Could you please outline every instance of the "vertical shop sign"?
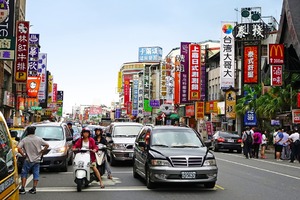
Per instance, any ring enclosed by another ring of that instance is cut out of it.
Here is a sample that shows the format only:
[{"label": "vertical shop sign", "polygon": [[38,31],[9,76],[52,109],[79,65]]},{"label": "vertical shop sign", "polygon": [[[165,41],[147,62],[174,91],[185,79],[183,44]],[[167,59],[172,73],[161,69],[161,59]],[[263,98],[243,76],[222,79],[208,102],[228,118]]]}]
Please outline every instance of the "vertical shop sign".
[{"label": "vertical shop sign", "polygon": [[144,74],[144,111],[146,112],[150,112],[152,111],[152,107],[150,105],[150,67],[149,65],[145,65]]},{"label": "vertical shop sign", "polygon": [[195,106],[196,113],[195,114],[195,118],[198,119],[204,119],[204,102],[195,102],[196,105]]},{"label": "vertical shop sign", "polygon": [[179,104],[180,102],[180,72],[181,70],[180,57],[178,54],[175,58],[175,64],[174,81],[174,104]]},{"label": "vertical shop sign", "polygon": [[235,87],[235,82],[234,84],[235,76],[235,65],[234,60],[235,56],[234,51],[234,42],[233,31],[235,24],[236,23],[230,22],[222,22],[221,47],[220,45],[220,88],[223,89],[227,89],[231,87]]},{"label": "vertical shop sign", "polygon": [[15,68],[15,82],[18,83],[26,83],[27,78],[28,74],[28,63],[29,59],[28,55],[29,45],[29,22],[27,21],[17,21],[16,30],[16,49]]},{"label": "vertical shop sign", "polygon": [[161,69],[160,84],[160,93],[161,99],[166,99],[167,93],[166,79],[167,71],[166,67],[166,63],[161,63]]},{"label": "vertical shop sign", "polygon": [[188,93],[189,87],[188,89],[189,71],[189,47],[190,43],[186,42],[181,42],[180,52],[181,56],[181,62],[180,60],[182,67],[180,77],[180,103],[184,104],[189,102],[188,99]]},{"label": "vertical shop sign", "polygon": [[258,46],[245,46],[244,49],[244,83],[257,83],[258,81],[258,67],[259,63],[258,62]]},{"label": "vertical shop sign", "polygon": [[200,79],[201,75],[201,59],[200,61],[201,55],[201,46],[197,44],[190,44],[189,47],[189,86],[188,99],[191,101],[195,101],[200,100],[201,94],[201,83]]},{"label": "vertical shop sign", "polygon": [[284,45],[282,44],[269,44],[269,64],[272,65],[283,65],[284,63]]},{"label": "vertical shop sign", "polygon": [[126,108],[127,104],[130,100],[130,79],[128,78],[124,78],[124,104]]},{"label": "vertical shop sign", "polygon": [[300,109],[296,109],[292,110],[292,118],[293,124],[300,124]]},{"label": "vertical shop sign", "polygon": [[271,65],[271,86],[282,86],[282,65]]},{"label": "vertical shop sign", "polygon": [[139,85],[138,77],[139,76],[135,75],[133,77],[133,99],[132,114],[133,116],[137,116],[138,114],[138,83]]},{"label": "vertical shop sign", "polygon": [[226,91],[225,95],[226,99],[225,102],[225,106],[226,118],[231,119],[235,119],[236,117],[235,107],[236,105],[236,92],[233,90],[230,90]]},{"label": "vertical shop sign", "polygon": [[40,86],[38,94],[38,98],[40,103],[46,103],[46,94],[47,74],[47,54],[45,53],[39,53],[38,68],[38,74],[41,78]]},{"label": "vertical shop sign", "polygon": [[39,34],[29,34],[29,61],[28,72],[28,76],[37,76],[38,72],[38,68],[39,50]]},{"label": "vertical shop sign", "polygon": [[53,91],[52,102],[56,103],[57,101],[57,83],[53,83]]},{"label": "vertical shop sign", "polygon": [[138,91],[138,116],[141,117],[143,116],[143,111],[144,105],[143,107],[144,97],[144,89],[143,80],[143,76],[139,76]]}]

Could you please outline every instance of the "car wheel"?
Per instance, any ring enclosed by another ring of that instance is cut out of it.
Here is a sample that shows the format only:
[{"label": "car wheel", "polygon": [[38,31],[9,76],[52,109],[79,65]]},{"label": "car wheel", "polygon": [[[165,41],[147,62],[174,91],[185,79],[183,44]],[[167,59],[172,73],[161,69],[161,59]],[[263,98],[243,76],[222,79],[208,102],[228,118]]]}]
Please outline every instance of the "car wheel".
[{"label": "car wheel", "polygon": [[139,176],[137,172],[136,171],[136,164],[135,163],[137,162],[135,162],[133,157],[133,176],[134,178],[138,178]]},{"label": "car wheel", "polygon": [[82,191],[83,181],[84,180],[77,180],[77,192],[81,192]]},{"label": "car wheel", "polygon": [[154,189],[155,187],[154,182],[151,181],[150,176],[150,171],[149,167],[147,167],[146,172],[146,185],[148,189]]},{"label": "car wheel", "polygon": [[116,160],[114,159],[112,154],[110,154],[110,157],[109,161],[111,166],[115,166],[116,164]]},{"label": "car wheel", "polygon": [[205,188],[214,188],[216,183],[217,182],[207,182],[209,183],[204,183]]}]

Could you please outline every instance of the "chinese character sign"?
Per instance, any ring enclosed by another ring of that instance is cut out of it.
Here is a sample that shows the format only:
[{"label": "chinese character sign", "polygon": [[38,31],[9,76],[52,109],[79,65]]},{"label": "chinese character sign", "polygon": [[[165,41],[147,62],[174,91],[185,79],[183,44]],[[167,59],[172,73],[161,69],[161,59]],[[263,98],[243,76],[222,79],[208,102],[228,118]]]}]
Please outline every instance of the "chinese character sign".
[{"label": "chinese character sign", "polygon": [[234,60],[235,56],[234,51],[234,38],[232,33],[235,25],[235,23],[231,22],[222,22],[222,28],[220,52],[220,88],[222,89],[226,89],[232,87],[230,86],[235,87],[235,82],[234,84],[235,76],[235,64]]},{"label": "chinese character sign", "polygon": [[56,103],[57,101],[57,83],[53,83],[53,91],[52,98],[52,102]]},{"label": "chinese character sign", "polygon": [[28,74],[27,75],[28,67],[28,63],[29,59],[28,55],[29,47],[29,22],[27,21],[18,21],[16,27],[16,49],[15,68],[15,82],[18,83],[26,83],[27,78]]},{"label": "chinese character sign", "polygon": [[275,64],[273,65],[283,65],[284,63],[284,45],[282,44],[269,44],[269,64],[271,65]]},{"label": "chinese character sign", "polygon": [[45,53],[39,53],[38,68],[38,74],[41,78],[40,89],[39,87],[38,98],[40,103],[45,103],[46,101],[46,89],[47,79],[46,75],[47,69],[47,54]]},{"label": "chinese character sign", "polygon": [[241,41],[245,41],[252,40],[250,41],[257,40],[263,40],[268,38],[270,30],[267,24],[263,23],[242,23],[236,25],[233,31],[234,38],[237,40]]},{"label": "chinese character sign", "polygon": [[132,108],[133,106],[132,114],[135,116],[137,116],[138,112],[138,86],[139,82],[138,77],[134,76],[133,85],[133,104]]},{"label": "chinese character sign", "polygon": [[128,78],[124,78],[124,104],[126,108],[127,104],[130,100],[130,79]]},{"label": "chinese character sign", "polygon": [[181,65],[180,84],[180,103],[188,103],[188,91],[189,87],[188,83],[189,77],[189,45],[190,43],[185,42],[181,42],[180,52],[181,54],[181,61],[180,59]]},{"label": "chinese character sign", "polygon": [[15,37],[10,37],[8,38],[0,38],[0,60],[14,60],[15,54],[15,46],[16,42],[15,41]]},{"label": "chinese character sign", "polygon": [[292,111],[292,118],[293,124],[300,124],[300,110],[299,109],[295,109],[293,110]]},{"label": "chinese character sign", "polygon": [[232,90],[228,90],[227,92],[226,90],[225,96],[226,100],[225,101],[225,108],[226,118],[231,119],[235,119],[236,117],[235,107],[236,105],[236,92]]},{"label": "chinese character sign", "polygon": [[281,86],[282,84],[282,65],[272,65],[271,68],[271,86]]},{"label": "chinese character sign", "polygon": [[166,68],[166,64],[164,63],[161,64],[161,69],[160,84],[160,94],[162,99],[165,99],[167,94],[166,76],[167,72]]},{"label": "chinese character sign", "polygon": [[162,60],[162,48],[160,47],[140,47],[139,50],[139,62],[155,61],[159,61]]},{"label": "chinese character sign", "polygon": [[200,79],[201,75],[201,64],[200,60],[201,56],[200,54],[201,50],[201,46],[197,44],[190,44],[189,47],[189,88],[188,99],[191,101],[200,100],[201,94],[200,89],[201,91],[201,83]]},{"label": "chinese character sign", "polygon": [[258,46],[245,46],[244,49],[244,83],[257,83],[258,81],[258,64],[259,66],[258,59]]},{"label": "chinese character sign", "polygon": [[204,117],[204,102],[196,102],[195,105],[196,103],[195,107],[196,111],[195,115],[196,113],[195,118],[198,119],[203,119]]}]

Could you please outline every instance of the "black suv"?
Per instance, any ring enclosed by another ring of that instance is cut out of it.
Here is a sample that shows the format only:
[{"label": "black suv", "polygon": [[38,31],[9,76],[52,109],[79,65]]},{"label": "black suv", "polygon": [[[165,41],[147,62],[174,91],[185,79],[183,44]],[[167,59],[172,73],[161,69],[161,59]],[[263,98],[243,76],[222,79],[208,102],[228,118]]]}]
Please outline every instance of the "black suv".
[{"label": "black suv", "polygon": [[189,127],[167,126],[145,126],[140,132],[135,141],[133,158],[134,162],[133,167],[133,175],[136,179],[139,175],[146,180],[146,184],[149,189],[156,187],[155,182],[172,183],[203,183],[206,188],[213,188],[217,180],[217,176],[218,170],[214,156],[203,143],[199,134]]}]

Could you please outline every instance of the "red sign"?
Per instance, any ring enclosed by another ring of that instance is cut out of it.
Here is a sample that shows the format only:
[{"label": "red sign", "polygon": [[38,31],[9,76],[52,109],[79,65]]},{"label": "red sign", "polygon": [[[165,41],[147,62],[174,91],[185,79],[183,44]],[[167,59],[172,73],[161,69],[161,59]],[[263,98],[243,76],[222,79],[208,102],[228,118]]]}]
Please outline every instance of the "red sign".
[{"label": "red sign", "polygon": [[130,79],[126,78],[125,80],[124,78],[124,105],[126,108],[128,101],[129,103],[130,97]]},{"label": "red sign", "polygon": [[187,105],[186,108],[186,117],[191,117],[195,115],[195,109],[194,105]]},{"label": "red sign", "polygon": [[300,108],[300,92],[298,92],[297,95],[297,107]]},{"label": "red sign", "polygon": [[213,126],[212,122],[206,122],[206,126],[207,134],[209,135],[213,135]]},{"label": "red sign", "polygon": [[201,94],[201,50],[201,46],[197,44],[190,44],[189,47],[189,86],[188,99],[191,100],[200,100]]},{"label": "red sign", "polygon": [[244,49],[244,83],[257,83],[258,81],[258,46],[245,46]]},{"label": "red sign", "polygon": [[282,66],[280,65],[272,65],[271,68],[271,86],[281,86],[282,84]]},{"label": "red sign", "polygon": [[15,68],[15,82],[20,83],[26,83],[27,77],[28,65],[29,57],[28,53],[29,49],[29,22],[27,21],[17,21],[16,28],[16,49]]},{"label": "red sign", "polygon": [[53,91],[52,98],[52,102],[56,103],[57,101],[57,83],[53,83]]},{"label": "red sign", "polygon": [[127,102],[126,107],[126,114],[129,115],[132,113],[132,102]]},{"label": "red sign", "polygon": [[271,65],[275,64],[276,65],[280,64],[278,65],[284,64],[284,45],[282,44],[269,44],[269,64]]},{"label": "red sign", "polygon": [[27,95],[28,97],[32,97],[36,98],[38,94],[40,83],[40,77],[28,77],[27,80]]},{"label": "red sign", "polygon": [[294,124],[300,124],[300,109],[294,109],[296,110],[292,110],[292,119]]}]

